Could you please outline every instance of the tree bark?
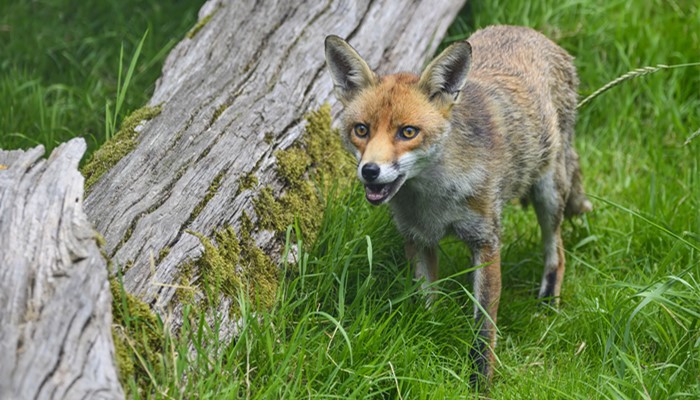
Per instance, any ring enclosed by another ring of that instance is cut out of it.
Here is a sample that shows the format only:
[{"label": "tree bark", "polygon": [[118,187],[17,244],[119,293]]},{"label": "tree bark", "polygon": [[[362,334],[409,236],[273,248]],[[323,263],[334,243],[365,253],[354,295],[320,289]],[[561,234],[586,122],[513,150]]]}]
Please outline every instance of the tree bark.
[{"label": "tree bark", "polygon": [[[126,289],[161,311],[172,309],[181,265],[200,257],[204,249],[199,239],[187,231],[194,231],[210,237],[215,230],[231,225],[238,232],[245,212],[255,225],[258,220],[252,203],[263,186],[269,186],[277,198],[285,189],[285,183],[276,171],[275,151],[290,148],[304,131],[304,115],[326,102],[335,103],[331,81],[324,62],[324,37],[334,33],[347,39],[379,73],[400,70],[419,70],[435,51],[442,37],[462,6],[464,1],[416,1],[400,2],[385,0],[344,1],[226,1],[210,0],[200,10],[200,23],[169,55],[149,106],[162,106],[161,113],[141,126],[135,149],[125,156],[94,185],[85,203],[88,216],[106,240],[105,249],[117,266],[125,267],[123,280]],[[260,228],[251,233],[255,242],[276,261],[281,256],[274,232]],[[242,181],[251,175],[257,178],[258,184],[247,190]],[[224,311],[230,305],[223,301],[218,307]],[[222,324],[224,330],[236,324]]]},{"label": "tree bark", "polygon": [[0,399],[117,399],[125,397],[117,379],[111,330],[111,302],[106,263],[98,249],[95,238],[96,234],[82,209],[84,179],[76,168],[86,148],[84,139],[74,139],[56,148],[47,161],[41,158],[44,152],[43,145],[27,151],[0,151],[0,307]]}]

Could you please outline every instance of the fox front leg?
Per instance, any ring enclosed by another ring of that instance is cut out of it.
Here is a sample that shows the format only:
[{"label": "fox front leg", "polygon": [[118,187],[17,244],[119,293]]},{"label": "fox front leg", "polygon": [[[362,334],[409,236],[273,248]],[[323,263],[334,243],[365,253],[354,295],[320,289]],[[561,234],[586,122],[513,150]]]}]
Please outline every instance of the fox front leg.
[{"label": "fox front leg", "polygon": [[495,359],[494,351],[496,344],[496,324],[501,288],[500,253],[499,245],[486,245],[484,246],[472,246],[473,262],[475,266],[481,266],[474,272],[474,294],[478,304],[475,304],[474,314],[475,318],[475,325],[479,330],[477,338],[470,354],[477,372],[472,375],[470,380],[473,385],[482,382],[487,385],[492,378]]},{"label": "fox front leg", "polygon": [[[421,286],[424,290],[428,288],[431,283],[437,280],[438,274],[438,257],[437,246],[421,247],[410,241],[407,241],[405,246],[406,256],[413,266],[414,272],[414,278],[418,281],[423,280]],[[431,294],[426,301],[430,306],[435,296]]]}]

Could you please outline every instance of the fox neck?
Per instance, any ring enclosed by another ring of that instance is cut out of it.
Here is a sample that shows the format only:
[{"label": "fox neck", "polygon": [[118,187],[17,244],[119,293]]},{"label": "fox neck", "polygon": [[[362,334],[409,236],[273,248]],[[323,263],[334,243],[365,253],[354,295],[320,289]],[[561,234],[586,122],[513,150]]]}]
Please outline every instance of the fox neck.
[{"label": "fox neck", "polygon": [[467,168],[462,163],[457,167],[448,161],[450,156],[444,148],[438,146],[430,160],[420,172],[408,179],[389,203],[392,208],[411,208],[419,212],[421,207],[437,207],[448,202],[464,204],[465,199],[479,195],[487,185],[487,174],[483,165],[473,165]]}]

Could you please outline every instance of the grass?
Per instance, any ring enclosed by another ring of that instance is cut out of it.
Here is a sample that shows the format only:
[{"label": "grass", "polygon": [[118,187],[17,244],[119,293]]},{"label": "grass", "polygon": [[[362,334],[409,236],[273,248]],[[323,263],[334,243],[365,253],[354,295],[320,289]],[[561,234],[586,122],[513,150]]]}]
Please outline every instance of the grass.
[{"label": "grass", "polygon": [[[146,103],[151,96],[156,78],[160,76],[162,63],[171,48],[180,40],[194,24],[202,0],[179,0],[165,4],[135,0],[86,2],[66,0],[0,1],[0,122],[0,149],[25,148],[42,144],[50,151],[58,144],[76,136],[87,138],[89,154],[107,139],[105,112],[107,106],[111,109],[109,125],[114,132],[114,123]],[[118,92],[122,60],[125,70],[146,31],[149,32],[142,44],[142,56],[133,74],[127,95]],[[124,48],[124,60],[120,59],[120,46]]]},{"label": "grass", "polygon": [[[515,206],[506,208],[503,225],[503,292],[499,317],[498,366],[490,396],[505,399],[679,399],[700,397],[700,137],[700,67],[666,69],[624,82],[580,108],[576,144],[581,156],[586,188],[596,207],[592,214],[564,225],[568,261],[559,312],[538,313],[536,295],[543,263],[534,212]],[[465,380],[472,370],[467,355],[474,335],[469,277],[464,271],[470,253],[453,238],[441,243],[441,281],[431,289],[439,292],[434,306],[428,309],[404,259],[401,240],[386,209],[368,206],[358,186],[329,193],[321,231],[309,251],[298,254],[299,262],[283,266],[285,279],[273,310],[253,312],[247,299],[240,299],[239,337],[230,344],[217,340],[217,318],[205,319],[205,312],[188,308],[184,326],[174,335],[166,335],[156,358],[142,356],[134,360],[150,373],[127,377],[131,398],[365,398],[421,399],[473,398],[478,396]],[[700,3],[668,0],[606,1],[583,0],[527,2],[474,1],[453,25],[446,41],[463,39],[477,27],[498,23],[529,25],[547,34],[577,57],[582,99],[615,78],[645,66],[682,64],[700,62]],[[59,104],[46,109],[45,118],[91,119]],[[104,98],[99,98],[96,129],[103,127]],[[87,96],[56,88],[52,97]],[[142,59],[155,57],[148,50],[151,33],[144,44]],[[92,80],[91,72],[68,64],[66,70],[76,68]],[[159,325],[166,333],[170,327],[166,317]],[[19,101],[44,101],[26,94]],[[118,45],[113,45],[111,60],[118,58]],[[144,30],[139,30],[131,43],[138,43]],[[290,230],[289,241],[294,243],[298,236]],[[4,91],[0,102],[9,101]]]}]

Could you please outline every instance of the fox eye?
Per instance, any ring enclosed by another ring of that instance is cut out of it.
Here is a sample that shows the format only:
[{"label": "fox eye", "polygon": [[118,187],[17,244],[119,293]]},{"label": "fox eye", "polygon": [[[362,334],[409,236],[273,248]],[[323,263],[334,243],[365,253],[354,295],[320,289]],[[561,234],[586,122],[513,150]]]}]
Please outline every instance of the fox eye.
[{"label": "fox eye", "polygon": [[366,125],[362,124],[359,124],[355,125],[354,130],[355,135],[361,138],[365,138],[368,134],[369,133],[369,129]]},{"label": "fox eye", "polygon": [[418,135],[419,131],[419,129],[415,127],[411,126],[406,126],[399,129],[399,137],[403,139],[412,139]]}]

